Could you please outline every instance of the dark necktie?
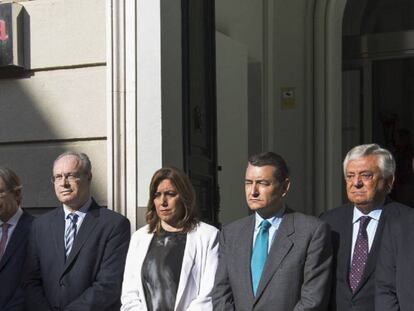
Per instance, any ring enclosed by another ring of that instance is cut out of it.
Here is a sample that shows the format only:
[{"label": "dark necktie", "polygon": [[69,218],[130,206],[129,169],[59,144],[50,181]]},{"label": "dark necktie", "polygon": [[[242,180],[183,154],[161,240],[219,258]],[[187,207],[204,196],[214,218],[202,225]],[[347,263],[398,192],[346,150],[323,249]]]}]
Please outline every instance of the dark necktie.
[{"label": "dark necktie", "polygon": [[4,223],[1,225],[2,229],[2,237],[0,241],[0,261],[5,251],[8,238],[8,229],[10,226],[10,224],[6,223]]},{"label": "dark necktie", "polygon": [[70,213],[72,214],[68,214],[67,219],[70,219],[70,223],[66,230],[65,235],[65,254],[66,258],[68,258],[73,245],[73,243],[77,233],[77,228],[76,224],[79,216],[74,213]]},{"label": "dark necktie", "polygon": [[357,237],[354,248],[351,266],[349,276],[349,282],[352,292],[354,292],[358,286],[361,280],[365,267],[368,258],[369,248],[368,241],[368,237],[366,229],[371,218],[368,216],[362,216],[359,220],[359,229]]},{"label": "dark necktie", "polygon": [[268,252],[269,234],[269,229],[271,225],[267,220],[263,220],[260,224],[260,229],[258,234],[257,234],[252,254],[251,263],[252,286],[254,295],[256,295],[257,288],[259,284],[262,273],[266,260]]}]

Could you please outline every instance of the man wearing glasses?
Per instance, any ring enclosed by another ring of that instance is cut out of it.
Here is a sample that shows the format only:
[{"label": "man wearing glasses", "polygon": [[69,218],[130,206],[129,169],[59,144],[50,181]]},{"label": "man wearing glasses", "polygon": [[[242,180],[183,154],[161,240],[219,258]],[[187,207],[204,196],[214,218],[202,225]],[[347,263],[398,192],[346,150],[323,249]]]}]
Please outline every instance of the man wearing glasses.
[{"label": "man wearing glasses", "polygon": [[120,310],[120,296],[123,270],[130,236],[130,228],[129,221],[124,217],[97,204],[91,196],[90,189],[92,177],[90,160],[86,154],[73,152],[67,152],[60,155],[54,162],[52,179],[56,195],[62,206],[36,219],[33,224],[29,244],[26,266],[26,275],[24,285],[27,310]]},{"label": "man wearing glasses", "polygon": [[27,241],[33,217],[26,212],[24,212],[20,206],[22,195],[22,186],[19,177],[10,169],[4,167],[0,167],[0,279],[2,283],[0,291],[0,310],[5,311],[23,310],[23,298],[22,291],[20,286],[22,269],[26,255]]},{"label": "man wearing glasses", "polygon": [[395,166],[394,158],[388,150],[382,148],[376,144],[368,144],[355,147],[349,151],[345,158],[343,165],[347,196],[350,203],[327,212],[321,217],[331,226],[334,255],[334,277],[329,310],[335,311],[355,310],[374,311],[375,279],[375,270],[384,226],[386,222],[392,222],[394,218],[409,211],[407,206],[391,201],[387,196],[391,191],[394,182]]}]

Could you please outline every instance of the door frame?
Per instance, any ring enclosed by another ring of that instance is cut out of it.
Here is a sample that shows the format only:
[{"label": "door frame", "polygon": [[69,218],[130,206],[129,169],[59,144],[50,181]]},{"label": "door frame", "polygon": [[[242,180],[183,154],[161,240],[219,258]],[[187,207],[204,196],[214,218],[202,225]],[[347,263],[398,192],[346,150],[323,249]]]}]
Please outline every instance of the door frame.
[{"label": "door frame", "polygon": [[342,22],[347,0],[315,0],[313,25],[314,53],[314,126],[314,177],[313,181],[315,193],[314,201],[315,205],[315,212],[322,212],[342,204],[342,182],[343,178],[342,167],[342,53]]}]

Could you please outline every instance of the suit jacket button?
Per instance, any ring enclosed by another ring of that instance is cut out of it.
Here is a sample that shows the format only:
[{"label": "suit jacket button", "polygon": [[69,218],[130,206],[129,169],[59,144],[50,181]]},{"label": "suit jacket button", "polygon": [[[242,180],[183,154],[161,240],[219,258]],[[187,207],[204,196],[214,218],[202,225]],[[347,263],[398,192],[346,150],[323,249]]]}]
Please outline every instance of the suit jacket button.
[{"label": "suit jacket button", "polygon": [[61,281],[60,284],[61,287],[64,287],[65,285],[63,281]]}]

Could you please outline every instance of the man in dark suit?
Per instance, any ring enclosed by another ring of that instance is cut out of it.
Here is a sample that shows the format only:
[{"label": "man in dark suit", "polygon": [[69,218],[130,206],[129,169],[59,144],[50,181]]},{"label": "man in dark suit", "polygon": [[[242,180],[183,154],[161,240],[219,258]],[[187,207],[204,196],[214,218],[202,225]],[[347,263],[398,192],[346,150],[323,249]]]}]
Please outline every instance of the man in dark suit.
[{"label": "man in dark suit", "polygon": [[412,311],[414,307],[414,291],[413,293],[414,279],[413,267],[414,259],[414,249],[413,245],[414,237],[414,209],[408,213],[394,221],[387,223],[384,230],[380,253],[377,265],[376,276],[376,288],[375,311]]},{"label": "man in dark suit", "polygon": [[219,261],[213,293],[214,310],[254,310],[258,311],[277,310],[283,311],[296,310],[326,310],[331,276],[331,262],[332,258],[329,229],[325,223],[316,218],[292,211],[282,201],[288,191],[290,183],[286,163],[280,156],[271,152],[267,152],[250,157],[245,176],[245,189],[247,203],[253,214],[226,226],[222,231],[220,241]]},{"label": "man in dark suit", "polygon": [[23,296],[20,284],[21,282],[21,273],[26,255],[27,241],[33,217],[20,208],[22,188],[19,177],[11,170],[0,166],[0,280],[1,284],[0,295],[0,310],[5,311],[16,311],[23,310]]},{"label": "man in dark suit", "polygon": [[321,217],[331,226],[334,255],[334,283],[330,303],[330,310],[343,311],[347,310],[374,311],[375,277],[375,271],[384,225],[388,221],[410,210],[407,206],[394,202],[387,198],[387,194],[391,191],[394,180],[395,162],[390,152],[375,144],[368,144],[354,147],[347,153],[343,165],[347,195],[350,203],[327,212]]},{"label": "man in dark suit", "polygon": [[84,153],[66,152],[56,159],[53,166],[53,181],[56,195],[63,206],[56,209],[36,219],[33,223],[29,241],[28,254],[26,264],[26,275],[24,285],[27,310],[47,311],[52,310],[74,310],[78,311],[87,310],[119,310],[122,279],[124,266],[130,235],[130,228],[129,221],[124,217],[114,212],[97,205],[90,195],[90,186],[92,177],[90,160]]}]

